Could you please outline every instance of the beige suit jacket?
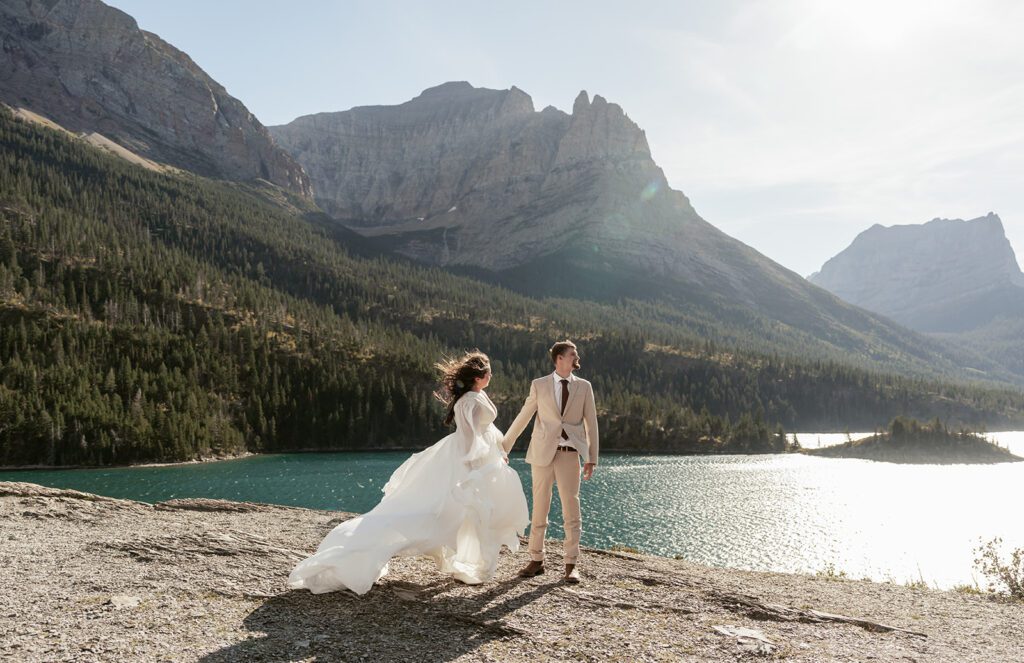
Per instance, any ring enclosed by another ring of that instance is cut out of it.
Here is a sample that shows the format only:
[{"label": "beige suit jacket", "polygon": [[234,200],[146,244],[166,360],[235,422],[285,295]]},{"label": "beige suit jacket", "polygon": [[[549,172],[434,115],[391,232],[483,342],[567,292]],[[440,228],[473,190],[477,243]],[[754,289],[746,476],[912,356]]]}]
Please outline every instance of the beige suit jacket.
[{"label": "beige suit jacket", "polygon": [[507,454],[532,418],[536,417],[526,459],[528,463],[544,466],[552,463],[558,446],[563,443],[561,433],[563,428],[585,462],[597,464],[599,440],[595,400],[591,383],[572,374],[568,385],[569,397],[564,413],[560,413],[555,398],[555,382],[549,374],[532,382],[529,394],[520,412],[507,431],[501,443]]}]

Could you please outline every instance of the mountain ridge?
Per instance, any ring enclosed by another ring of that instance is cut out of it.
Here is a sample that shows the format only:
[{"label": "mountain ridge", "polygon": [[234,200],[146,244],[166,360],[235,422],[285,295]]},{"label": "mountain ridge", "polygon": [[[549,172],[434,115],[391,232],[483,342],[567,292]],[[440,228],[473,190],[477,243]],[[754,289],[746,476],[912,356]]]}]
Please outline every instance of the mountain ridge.
[{"label": "mountain ridge", "polygon": [[[663,172],[651,156],[645,134],[618,105],[584,91],[576,96],[571,114],[549,107],[537,112],[529,95],[518,88],[491,90],[460,81],[438,85],[401,104],[310,115],[269,129],[279,143],[293,154],[311,176],[320,206],[341,224],[373,240],[386,251],[497,283],[532,296],[577,296],[587,300],[612,301],[622,298],[655,300],[756,327],[758,315],[783,334],[807,334],[842,349],[871,355],[884,343],[899,347],[898,353],[922,354],[921,340],[882,317],[854,307],[701,219],[684,193],[670,188]],[[987,371],[994,369],[972,358],[964,364]]]},{"label": "mountain ridge", "polygon": [[9,0],[0,7],[0,38],[5,56],[0,60],[0,99],[13,107],[21,107],[45,117],[75,133],[98,133],[141,157],[209,176],[232,180],[264,179],[308,198],[312,195],[308,178],[296,162],[275,144],[268,131],[241,102],[233,97],[186,54],[152,32],[141,30],[132,16],[97,0]]}]

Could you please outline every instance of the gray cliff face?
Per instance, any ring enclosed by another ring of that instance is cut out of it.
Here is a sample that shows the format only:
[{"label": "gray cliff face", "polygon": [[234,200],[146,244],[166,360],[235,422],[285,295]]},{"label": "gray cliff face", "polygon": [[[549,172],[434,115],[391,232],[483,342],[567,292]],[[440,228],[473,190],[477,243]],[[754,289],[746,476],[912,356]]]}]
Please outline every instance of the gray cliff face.
[{"label": "gray cliff face", "polygon": [[820,271],[808,277],[812,282],[831,291],[846,301],[885,315],[920,331],[960,331],[975,328],[1001,314],[1014,312],[1024,294],[1024,278],[998,215],[991,214],[971,220],[936,219],[921,225],[873,226],[859,235],[849,247],[825,263]]},{"label": "gray cliff face", "polygon": [[[399,225],[423,217],[438,217],[472,193],[479,200],[495,197],[493,189],[500,186],[500,199],[520,199],[541,170],[533,165],[558,144],[551,139],[565,119],[546,114],[535,119],[531,98],[515,88],[507,91],[476,90],[467,84],[452,83],[428,90],[412,101],[398,106],[359,107],[343,113],[323,113],[302,117],[288,125],[269,128],[279,143],[301,161],[316,184],[317,200],[328,214],[363,228]],[[526,125],[533,125],[527,141],[517,141]],[[510,172],[506,179],[496,172],[498,166]]]},{"label": "gray cliff face", "polygon": [[520,89],[494,90],[476,88],[465,82],[451,82],[427,90],[409,102],[395,106],[356,107],[348,111],[305,116],[269,130],[310,174],[320,207],[343,223],[386,243],[397,252],[427,263],[500,272],[524,267],[544,258],[615,273],[625,270],[655,281],[666,278],[707,287],[760,307],[771,303],[757,295],[769,283],[784,282],[783,288],[807,288],[804,280],[701,220],[683,193],[669,189],[663,172],[652,159],[644,132],[615,104],[581,91],[570,115],[550,107],[536,112],[530,97]]},{"label": "gray cliff face", "polygon": [[265,127],[236,99],[232,97],[186,55],[153,34],[140,30],[132,17],[97,0],[4,0],[0,7],[0,99],[13,107],[22,107],[46,117],[74,132],[97,132],[144,157],[208,176],[235,180],[264,179],[303,196],[312,196],[309,180],[295,160],[275,144]]}]

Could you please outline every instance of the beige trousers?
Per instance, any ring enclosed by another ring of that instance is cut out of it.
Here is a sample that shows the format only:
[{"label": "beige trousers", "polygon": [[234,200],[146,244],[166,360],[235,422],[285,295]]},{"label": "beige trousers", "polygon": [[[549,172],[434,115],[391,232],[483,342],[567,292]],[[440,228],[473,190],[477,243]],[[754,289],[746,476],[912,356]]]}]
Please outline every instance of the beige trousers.
[{"label": "beige trousers", "polygon": [[544,543],[553,488],[556,483],[562,507],[565,534],[564,549],[564,563],[569,564],[576,564],[580,553],[579,546],[582,527],[579,493],[581,480],[579,454],[574,451],[557,451],[552,463],[546,466],[531,465],[533,500],[533,507],[528,550],[532,561],[544,561]]}]

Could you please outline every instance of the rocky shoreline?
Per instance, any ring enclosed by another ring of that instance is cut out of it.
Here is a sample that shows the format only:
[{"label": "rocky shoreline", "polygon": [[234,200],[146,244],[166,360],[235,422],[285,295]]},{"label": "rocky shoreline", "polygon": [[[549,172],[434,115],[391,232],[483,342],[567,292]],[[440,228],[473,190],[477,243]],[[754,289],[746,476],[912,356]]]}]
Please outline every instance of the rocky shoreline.
[{"label": "rocky shoreline", "polygon": [[[347,592],[320,595],[288,590],[284,581],[293,564],[313,550],[325,532],[352,514],[217,500],[173,500],[154,505],[23,483],[0,482],[0,557],[4,568],[0,605],[0,658],[22,661],[493,661],[516,660],[729,661],[759,657],[798,661],[1024,661],[1024,605],[983,596],[829,577],[738,571],[643,555],[586,549],[582,563],[583,585],[563,585],[554,573],[523,581],[514,576],[525,555],[503,553],[496,580],[482,586],[465,586],[437,573],[430,562],[419,557],[394,560],[391,572],[364,598]],[[552,567],[560,562],[557,542],[553,542]]]},{"label": "rocky shoreline", "polygon": [[254,452],[245,451],[235,454],[228,454],[177,461],[132,463],[117,465],[28,465],[0,466],[0,471],[15,471],[52,470],[137,468],[142,467],[159,467],[208,463],[246,458],[262,454]]}]

